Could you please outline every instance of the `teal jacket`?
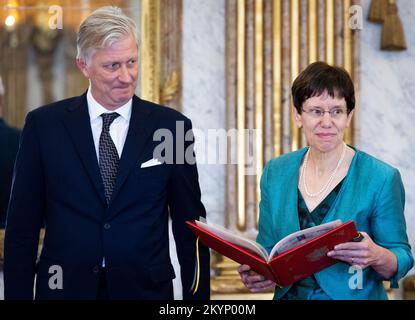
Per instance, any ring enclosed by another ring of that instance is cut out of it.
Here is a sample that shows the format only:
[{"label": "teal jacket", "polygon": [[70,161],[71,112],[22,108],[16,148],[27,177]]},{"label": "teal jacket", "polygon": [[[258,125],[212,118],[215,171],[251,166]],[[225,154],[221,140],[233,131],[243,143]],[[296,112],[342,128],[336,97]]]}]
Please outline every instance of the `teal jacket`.
[{"label": "teal jacket", "polygon": [[[384,279],[370,267],[364,269],[361,275],[363,280],[361,289],[348,285],[359,278],[359,274],[348,263],[340,262],[315,274],[315,278],[324,292],[333,299],[388,299],[383,284],[383,280],[389,280],[392,288],[397,288],[399,279],[406,275],[413,265],[413,259],[407,237],[404,213],[405,192],[399,171],[385,163],[355,148],[356,153],[351,164],[338,196],[324,219],[323,223],[339,219],[345,222],[351,220],[355,222],[358,230],[366,232],[375,243],[392,251],[397,257],[398,269],[395,275],[390,279]],[[261,193],[258,242],[269,250],[282,238],[296,231],[300,230],[297,205],[298,201],[298,187],[299,169],[307,148],[283,155],[268,162],[261,177]],[[289,286],[275,291],[274,299],[279,299],[289,290]]]}]

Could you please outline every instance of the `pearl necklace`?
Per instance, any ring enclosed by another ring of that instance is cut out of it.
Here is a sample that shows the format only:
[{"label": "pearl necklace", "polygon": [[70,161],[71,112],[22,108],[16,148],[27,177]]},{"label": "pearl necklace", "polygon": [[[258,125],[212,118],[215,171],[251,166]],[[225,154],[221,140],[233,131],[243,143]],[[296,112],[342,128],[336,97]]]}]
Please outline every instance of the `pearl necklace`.
[{"label": "pearl necklace", "polygon": [[346,151],[346,144],[344,144],[344,146],[342,154],[338,162],[336,167],[331,174],[327,182],[323,187],[321,190],[316,193],[313,194],[309,192],[306,182],[306,172],[311,146],[308,150],[304,160],[303,168],[301,172],[300,179],[303,177],[303,181],[304,189],[308,197],[316,197],[320,195],[327,190],[330,185],[332,182],[345,157]]}]

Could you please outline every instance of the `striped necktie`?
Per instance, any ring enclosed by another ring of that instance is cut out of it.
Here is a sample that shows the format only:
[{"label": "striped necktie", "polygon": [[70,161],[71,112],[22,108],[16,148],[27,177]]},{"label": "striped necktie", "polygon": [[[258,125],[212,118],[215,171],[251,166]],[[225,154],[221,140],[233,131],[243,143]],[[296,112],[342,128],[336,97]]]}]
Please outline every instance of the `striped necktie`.
[{"label": "striped necktie", "polygon": [[110,203],[112,194],[115,184],[117,176],[118,170],[119,160],[119,156],[115,145],[110,135],[110,126],[112,123],[119,115],[118,113],[105,113],[101,115],[103,120],[103,124],[99,142],[99,163],[100,171],[104,186],[105,191],[105,195],[108,206]]}]

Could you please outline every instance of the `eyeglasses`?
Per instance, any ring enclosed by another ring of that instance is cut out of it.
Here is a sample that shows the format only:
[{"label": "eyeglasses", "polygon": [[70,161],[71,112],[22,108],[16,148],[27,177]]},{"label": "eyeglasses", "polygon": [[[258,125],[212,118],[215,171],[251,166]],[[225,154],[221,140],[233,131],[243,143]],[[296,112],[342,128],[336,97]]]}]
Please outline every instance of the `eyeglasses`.
[{"label": "eyeglasses", "polygon": [[316,108],[311,108],[313,109],[307,110],[302,109],[302,111],[310,115],[310,117],[314,118],[315,119],[320,119],[324,117],[325,113],[329,113],[330,117],[333,119],[340,119],[346,115],[347,113],[347,111],[341,108],[335,108],[331,110],[328,111]]}]

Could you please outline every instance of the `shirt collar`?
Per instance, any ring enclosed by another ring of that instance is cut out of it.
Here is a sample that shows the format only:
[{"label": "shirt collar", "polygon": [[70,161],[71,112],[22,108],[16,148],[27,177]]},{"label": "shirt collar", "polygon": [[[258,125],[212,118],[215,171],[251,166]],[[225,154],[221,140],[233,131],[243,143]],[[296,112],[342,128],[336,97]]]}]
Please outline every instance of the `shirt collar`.
[{"label": "shirt collar", "polygon": [[110,113],[114,112],[118,113],[121,117],[128,121],[130,121],[132,109],[132,98],[125,104],[115,110],[109,110],[105,108],[95,100],[95,99],[92,95],[91,91],[91,87],[89,87],[87,94],[87,98],[88,110],[91,122],[95,120],[101,116],[101,114],[106,113]]}]

